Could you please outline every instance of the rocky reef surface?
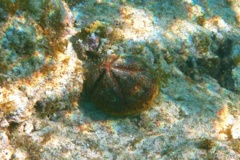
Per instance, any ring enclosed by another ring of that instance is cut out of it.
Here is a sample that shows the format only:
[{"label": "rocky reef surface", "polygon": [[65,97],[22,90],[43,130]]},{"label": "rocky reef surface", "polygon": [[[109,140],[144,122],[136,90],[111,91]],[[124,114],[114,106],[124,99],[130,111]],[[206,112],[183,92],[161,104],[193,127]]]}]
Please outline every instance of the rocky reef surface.
[{"label": "rocky reef surface", "polygon": [[[240,29],[240,0],[205,0],[201,1],[179,0],[64,0],[0,0],[0,127],[0,159],[111,159],[240,159]],[[139,114],[131,116],[116,116],[110,115],[97,108],[97,104],[92,103],[84,89],[85,75],[90,72],[91,67],[105,56],[114,54],[126,54],[140,58],[153,68],[155,74],[158,78],[159,93],[151,104],[151,108]]]}]

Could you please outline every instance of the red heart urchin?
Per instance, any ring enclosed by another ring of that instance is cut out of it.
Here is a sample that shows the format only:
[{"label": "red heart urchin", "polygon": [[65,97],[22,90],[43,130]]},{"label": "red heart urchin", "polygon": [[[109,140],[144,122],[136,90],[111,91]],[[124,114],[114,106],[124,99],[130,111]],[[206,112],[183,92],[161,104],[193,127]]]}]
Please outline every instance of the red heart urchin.
[{"label": "red heart urchin", "polygon": [[142,59],[138,57],[131,55],[117,55],[113,54],[105,57],[101,60],[101,62],[90,68],[86,75],[85,88],[87,93],[90,97],[93,102],[101,109],[111,114],[116,115],[133,115],[139,113],[144,110],[150,107],[154,99],[159,91],[159,87],[157,79],[152,68]]}]

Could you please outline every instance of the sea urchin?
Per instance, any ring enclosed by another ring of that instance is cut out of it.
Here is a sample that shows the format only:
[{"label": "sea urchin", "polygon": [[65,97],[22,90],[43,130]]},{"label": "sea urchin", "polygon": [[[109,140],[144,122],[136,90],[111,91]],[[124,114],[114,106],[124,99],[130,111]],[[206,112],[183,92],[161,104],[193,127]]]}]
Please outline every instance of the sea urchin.
[{"label": "sea urchin", "polygon": [[95,104],[99,108],[108,113],[115,115],[132,115],[137,114],[146,109],[150,107],[154,99],[159,91],[159,87],[158,82],[153,70],[144,60],[139,57],[131,55],[119,55],[113,54],[105,56],[98,64],[91,67],[86,74],[85,88],[88,95]]}]

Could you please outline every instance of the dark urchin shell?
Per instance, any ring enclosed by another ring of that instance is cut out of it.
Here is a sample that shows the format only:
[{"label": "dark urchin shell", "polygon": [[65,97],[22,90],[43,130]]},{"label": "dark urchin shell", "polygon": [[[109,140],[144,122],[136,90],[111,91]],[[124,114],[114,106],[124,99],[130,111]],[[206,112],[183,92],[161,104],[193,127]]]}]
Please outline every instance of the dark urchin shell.
[{"label": "dark urchin shell", "polygon": [[137,114],[146,109],[150,107],[154,99],[159,91],[159,87],[156,76],[154,73],[152,68],[142,59],[138,57],[131,55],[122,55],[118,56],[114,54],[113,55],[109,55],[103,58],[101,62],[94,66],[90,68],[86,74],[85,88],[88,95],[95,104],[98,107],[108,113],[115,115],[132,115]]}]

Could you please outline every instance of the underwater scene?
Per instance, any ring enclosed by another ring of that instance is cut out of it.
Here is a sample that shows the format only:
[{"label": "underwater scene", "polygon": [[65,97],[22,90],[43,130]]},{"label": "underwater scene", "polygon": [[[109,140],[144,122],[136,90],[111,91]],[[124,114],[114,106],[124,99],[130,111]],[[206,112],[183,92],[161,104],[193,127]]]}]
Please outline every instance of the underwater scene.
[{"label": "underwater scene", "polygon": [[0,0],[0,160],[180,160],[235,160],[240,159],[240,0]]}]

